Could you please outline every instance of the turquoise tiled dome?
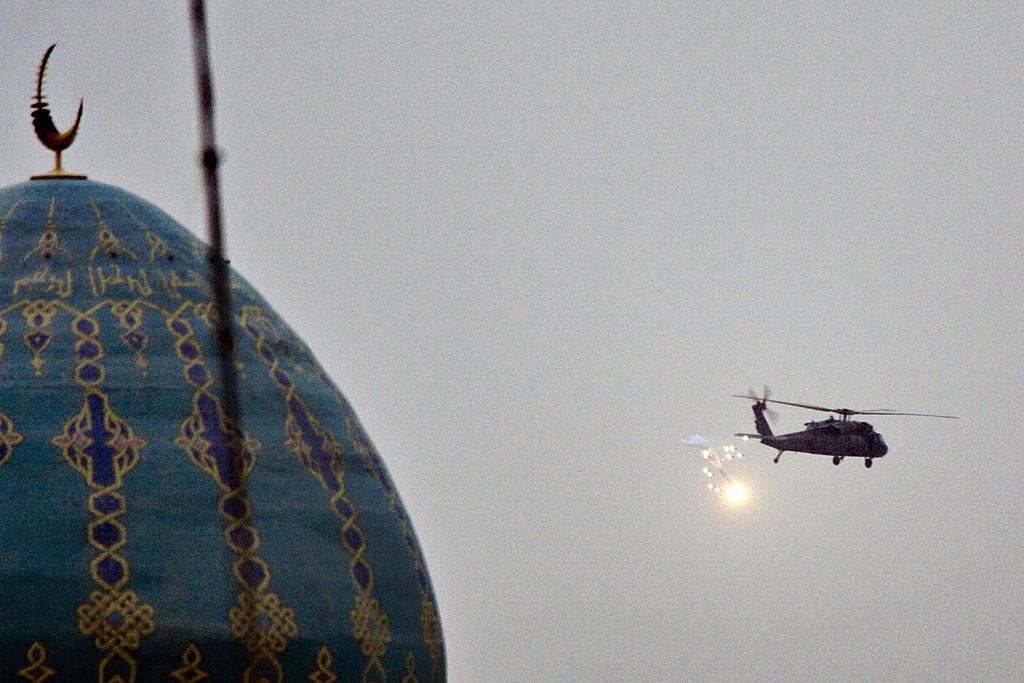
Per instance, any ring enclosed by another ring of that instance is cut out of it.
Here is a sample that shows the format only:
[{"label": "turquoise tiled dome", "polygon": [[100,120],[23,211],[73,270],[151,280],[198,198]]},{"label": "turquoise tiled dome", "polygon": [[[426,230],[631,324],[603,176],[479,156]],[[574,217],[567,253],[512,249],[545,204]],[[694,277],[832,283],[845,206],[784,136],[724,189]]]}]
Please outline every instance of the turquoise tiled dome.
[{"label": "turquoise tiled dome", "polygon": [[[233,274],[241,424],[229,423],[220,404],[205,247],[160,209],[118,188],[85,180],[44,179],[0,189],[0,630],[0,679],[35,681],[270,681],[443,680],[446,668],[438,612],[419,544],[386,469],[346,401],[298,337],[247,283]],[[242,451],[243,471],[230,467],[231,443]]]}]

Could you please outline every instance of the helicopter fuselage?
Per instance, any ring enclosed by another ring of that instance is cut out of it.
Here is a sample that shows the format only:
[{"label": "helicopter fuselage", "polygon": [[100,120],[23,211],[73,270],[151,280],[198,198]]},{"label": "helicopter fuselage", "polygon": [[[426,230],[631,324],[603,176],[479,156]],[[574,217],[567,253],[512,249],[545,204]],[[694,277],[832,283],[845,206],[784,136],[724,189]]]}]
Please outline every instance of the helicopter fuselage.
[{"label": "helicopter fuselage", "polygon": [[766,408],[766,401],[758,401],[752,406],[755,418],[756,434],[742,435],[759,439],[762,443],[779,450],[773,462],[778,462],[783,452],[790,451],[832,456],[833,464],[839,465],[845,457],[864,458],[866,467],[871,467],[874,458],[883,457],[889,450],[880,434],[876,432],[870,423],[851,420],[845,414],[841,420],[830,416],[827,420],[807,422],[803,431],[779,435],[774,434],[764,415]]},{"label": "helicopter fuselage", "polygon": [[825,455],[842,458],[847,457],[872,458],[883,457],[889,450],[880,434],[875,431],[870,423],[850,420],[831,419],[806,423],[804,431],[780,435],[759,435],[761,442],[780,451],[791,451]]}]

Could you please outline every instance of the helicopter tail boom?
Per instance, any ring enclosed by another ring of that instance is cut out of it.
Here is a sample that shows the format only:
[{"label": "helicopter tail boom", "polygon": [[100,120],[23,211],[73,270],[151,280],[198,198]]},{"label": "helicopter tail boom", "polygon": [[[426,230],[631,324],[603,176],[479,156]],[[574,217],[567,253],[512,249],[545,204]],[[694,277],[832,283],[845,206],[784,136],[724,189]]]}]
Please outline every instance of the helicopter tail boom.
[{"label": "helicopter tail boom", "polygon": [[753,408],[756,430],[760,436],[773,436],[773,432],[764,414],[767,408],[764,399],[754,403]]}]

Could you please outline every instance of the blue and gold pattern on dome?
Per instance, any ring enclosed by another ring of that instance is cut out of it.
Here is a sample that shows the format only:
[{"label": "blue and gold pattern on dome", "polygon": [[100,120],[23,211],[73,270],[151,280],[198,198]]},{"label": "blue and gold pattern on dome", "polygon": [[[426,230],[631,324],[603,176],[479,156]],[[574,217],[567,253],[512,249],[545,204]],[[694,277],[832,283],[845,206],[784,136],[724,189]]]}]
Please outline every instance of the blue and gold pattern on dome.
[{"label": "blue and gold pattern on dome", "polygon": [[[234,274],[241,423],[229,422],[220,403],[205,246],[153,205],[112,186],[82,180],[38,180],[0,190],[0,495],[6,503],[0,519],[0,679],[20,681],[415,681],[445,680],[445,663],[439,616],[422,553],[390,477],[350,407],[296,335],[252,288]],[[241,468],[231,466],[231,452],[240,454]]]}]

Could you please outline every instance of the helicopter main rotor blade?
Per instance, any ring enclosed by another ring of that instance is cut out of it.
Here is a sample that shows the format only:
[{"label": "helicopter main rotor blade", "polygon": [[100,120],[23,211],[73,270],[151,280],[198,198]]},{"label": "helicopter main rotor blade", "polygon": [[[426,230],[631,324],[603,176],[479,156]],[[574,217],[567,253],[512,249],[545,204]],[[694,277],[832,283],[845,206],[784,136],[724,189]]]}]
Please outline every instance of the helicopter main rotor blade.
[{"label": "helicopter main rotor blade", "polygon": [[927,414],[904,412],[898,412],[887,410],[877,410],[873,411],[861,411],[852,413],[852,414],[865,415],[888,416],[917,416],[948,419],[959,419],[958,416],[954,416],[933,414]]},{"label": "helicopter main rotor blade", "polygon": [[769,403],[774,403],[786,405],[825,412],[829,412],[841,414],[845,411],[840,409],[841,410],[807,404],[783,401],[774,399],[762,398],[754,396],[750,396],[732,395],[733,397],[744,398],[749,400],[762,401]]},{"label": "helicopter main rotor blade", "polygon": [[848,417],[856,415],[903,416],[914,416],[929,417],[947,419],[958,419],[958,416],[904,412],[900,412],[890,409],[878,409],[859,411],[845,408],[839,409],[835,409],[816,405],[793,402],[789,402],[780,400],[737,395],[732,396],[746,399],[786,405],[824,412],[827,412]]}]

